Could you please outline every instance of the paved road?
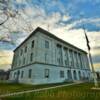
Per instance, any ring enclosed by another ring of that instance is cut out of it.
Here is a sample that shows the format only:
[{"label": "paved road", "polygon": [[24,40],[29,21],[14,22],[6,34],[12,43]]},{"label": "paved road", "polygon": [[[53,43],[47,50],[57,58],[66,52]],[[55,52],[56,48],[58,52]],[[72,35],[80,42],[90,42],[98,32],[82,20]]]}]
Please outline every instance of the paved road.
[{"label": "paved road", "polygon": [[53,89],[61,87],[69,86],[83,83],[84,82],[76,82],[78,83],[73,83],[69,84],[61,85],[51,87],[45,88],[40,89],[30,90],[19,92],[12,93],[0,95],[0,99],[2,97],[5,97],[17,95],[27,93],[36,92],[46,90]]}]

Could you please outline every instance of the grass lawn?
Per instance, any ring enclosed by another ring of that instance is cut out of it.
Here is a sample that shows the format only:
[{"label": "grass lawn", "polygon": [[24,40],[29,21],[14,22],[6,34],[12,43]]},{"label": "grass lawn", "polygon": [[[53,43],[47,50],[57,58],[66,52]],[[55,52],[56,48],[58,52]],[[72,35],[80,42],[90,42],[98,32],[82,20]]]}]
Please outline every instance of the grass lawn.
[{"label": "grass lawn", "polygon": [[77,85],[76,85],[65,87],[67,86],[63,87],[57,88],[56,89],[46,90],[38,92],[31,93],[18,95],[4,98],[1,99],[4,100],[100,100],[100,90],[92,90],[91,88],[94,86],[93,83],[85,83]]},{"label": "grass lawn", "polygon": [[69,83],[64,83],[50,84],[36,85],[30,85],[22,84],[8,83],[0,82],[0,95],[5,94],[16,92],[29,90],[38,89],[47,87],[56,86],[62,84],[67,84]]}]

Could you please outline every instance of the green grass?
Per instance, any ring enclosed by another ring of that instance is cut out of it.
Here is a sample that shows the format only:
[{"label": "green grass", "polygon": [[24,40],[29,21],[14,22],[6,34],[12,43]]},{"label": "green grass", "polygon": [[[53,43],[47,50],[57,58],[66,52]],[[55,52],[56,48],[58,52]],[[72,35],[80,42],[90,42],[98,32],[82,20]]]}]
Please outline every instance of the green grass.
[{"label": "green grass", "polygon": [[43,88],[47,87],[56,86],[62,84],[67,84],[69,83],[64,83],[50,84],[36,85],[31,85],[27,84],[29,85],[23,84],[10,83],[0,82],[0,96],[2,94],[6,94],[16,92],[25,91],[30,90]]},{"label": "green grass", "polygon": [[67,86],[63,87],[62,87],[54,89],[46,90],[38,92],[31,93],[18,95],[4,98],[1,99],[4,100],[100,100],[100,90],[92,90],[91,88],[93,87],[93,83],[86,83],[82,84],[76,85],[65,87]]}]

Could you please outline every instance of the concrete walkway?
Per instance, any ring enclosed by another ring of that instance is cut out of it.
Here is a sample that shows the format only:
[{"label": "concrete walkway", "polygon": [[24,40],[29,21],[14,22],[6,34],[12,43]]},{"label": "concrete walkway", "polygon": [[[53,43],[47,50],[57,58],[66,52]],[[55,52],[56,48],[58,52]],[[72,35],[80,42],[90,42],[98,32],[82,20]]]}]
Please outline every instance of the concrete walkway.
[{"label": "concrete walkway", "polygon": [[53,89],[61,87],[69,86],[83,83],[84,82],[76,82],[78,83],[73,83],[69,84],[61,85],[51,87],[38,89],[32,90],[23,91],[19,92],[12,93],[0,95],[0,99],[2,97],[6,97],[11,96],[18,95],[26,93],[30,93],[35,92],[46,90]]}]

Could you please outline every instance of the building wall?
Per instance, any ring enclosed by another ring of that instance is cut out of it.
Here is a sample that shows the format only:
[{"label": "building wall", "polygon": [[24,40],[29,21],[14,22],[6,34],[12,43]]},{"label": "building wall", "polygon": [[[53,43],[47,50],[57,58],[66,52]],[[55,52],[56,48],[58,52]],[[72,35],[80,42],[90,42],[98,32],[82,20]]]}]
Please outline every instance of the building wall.
[{"label": "building wall", "polygon": [[[32,63],[35,62],[36,58],[37,54],[36,56],[37,52],[36,54],[37,48],[37,40],[38,40],[36,35],[33,36],[29,39],[15,51],[14,54],[12,66],[12,69],[16,69],[16,68],[24,66]],[[30,59],[31,53],[33,53],[33,57],[31,58],[33,58],[32,62]],[[34,46],[32,49],[31,45],[32,47],[32,42],[34,39]],[[25,47],[27,47],[27,52],[25,52]],[[22,49],[22,53],[21,55],[21,51]],[[24,60],[25,60],[25,61],[24,62]]]},{"label": "building wall", "polygon": [[[87,54],[69,45],[67,45],[50,37],[39,32],[30,38],[22,45],[15,51],[13,61],[11,74],[10,72],[10,80],[16,80],[22,83],[39,84],[49,83],[53,83],[62,82],[66,80],[69,80],[70,75],[67,75],[67,73],[68,69],[71,73],[72,80],[80,80],[83,78],[89,78],[90,74],[90,70],[88,61]],[[44,75],[44,71],[45,69],[49,69],[49,74],[50,74],[49,78],[45,78]],[[30,78],[28,78],[29,71],[27,70],[32,69],[32,77]],[[64,76],[62,79],[60,76],[60,71],[64,72]],[[21,72],[24,71],[24,76],[25,77],[21,78]],[[34,46],[32,49],[32,42],[34,39]],[[27,46],[27,50],[25,53],[25,49]],[[24,52],[21,54],[22,50]],[[32,52],[33,54],[31,58],[31,56]],[[49,48],[48,46],[47,44],[49,44]],[[81,72],[81,76],[80,78],[80,74]],[[32,62],[31,60],[32,57]],[[16,72],[16,76],[15,74]]]},{"label": "building wall", "polygon": [[[63,82],[69,79],[68,76],[68,70],[70,70],[70,68],[63,67],[59,66],[50,65],[42,64],[32,64],[32,65],[25,67],[24,67],[20,69],[17,69],[13,71],[11,71],[11,77],[10,75],[11,80],[14,80],[15,79],[17,75],[14,76],[14,73],[17,73],[18,71],[19,70],[20,72],[18,81],[21,83],[34,84],[41,84],[52,83],[56,83]],[[72,80],[76,81],[75,80],[80,80],[78,72],[80,71],[81,72],[81,76],[86,78],[89,77],[90,71],[88,70],[72,69],[71,68]],[[48,79],[46,76],[45,78],[45,70],[48,69],[49,71],[49,75]],[[27,77],[29,76],[29,70],[32,69],[32,71],[31,78]],[[60,77],[60,71],[63,71],[64,73],[64,77]],[[74,77],[73,71],[76,71],[76,79]],[[21,74],[23,70],[24,71],[23,78],[21,78]]]},{"label": "building wall", "polygon": [[[90,69],[89,66],[87,55],[87,54],[76,49],[68,45],[66,45],[63,43],[52,38],[50,38],[50,37],[40,33],[37,34],[38,41],[37,56],[37,57],[36,61],[39,62],[58,65],[74,68],[86,69]],[[49,48],[45,48],[45,41],[48,41],[49,43]]]}]

